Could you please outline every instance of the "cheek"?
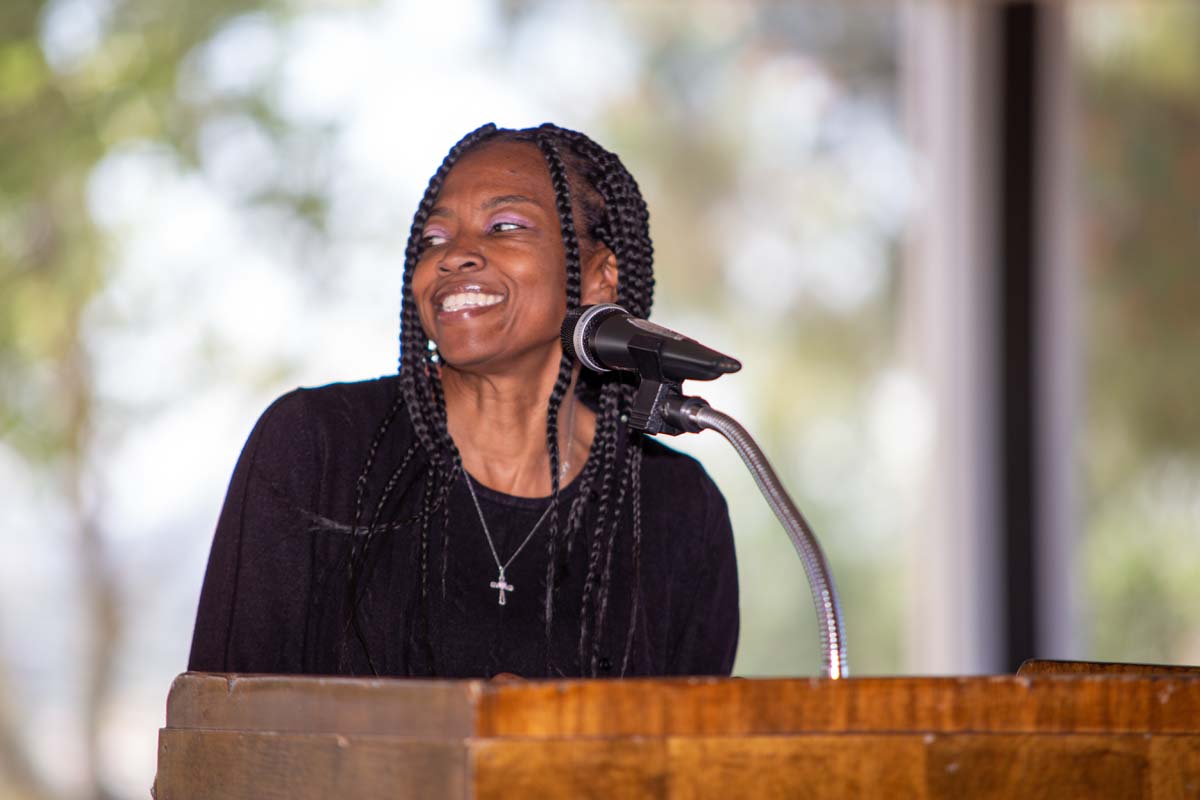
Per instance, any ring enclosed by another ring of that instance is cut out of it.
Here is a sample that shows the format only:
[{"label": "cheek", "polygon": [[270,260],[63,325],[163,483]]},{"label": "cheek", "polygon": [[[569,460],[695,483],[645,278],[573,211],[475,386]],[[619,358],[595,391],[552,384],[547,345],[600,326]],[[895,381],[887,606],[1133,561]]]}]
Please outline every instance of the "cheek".
[{"label": "cheek", "polygon": [[411,288],[416,307],[420,317],[422,325],[427,334],[431,329],[432,320],[426,299],[431,282],[436,275],[432,260],[420,260],[416,265],[413,272]]},{"label": "cheek", "polygon": [[[557,309],[560,302],[565,309],[566,277],[563,261],[552,251],[548,253],[543,249],[522,248],[508,253],[503,261],[507,275],[523,299],[519,306],[521,313],[534,313],[540,315],[548,309]],[[501,263],[501,258],[493,256],[496,263]]]},{"label": "cheek", "polygon": [[559,264],[552,270],[540,271],[536,279],[536,287],[534,291],[536,298],[536,309],[539,315],[553,316],[557,314],[565,313],[566,293],[566,279],[565,272]]}]

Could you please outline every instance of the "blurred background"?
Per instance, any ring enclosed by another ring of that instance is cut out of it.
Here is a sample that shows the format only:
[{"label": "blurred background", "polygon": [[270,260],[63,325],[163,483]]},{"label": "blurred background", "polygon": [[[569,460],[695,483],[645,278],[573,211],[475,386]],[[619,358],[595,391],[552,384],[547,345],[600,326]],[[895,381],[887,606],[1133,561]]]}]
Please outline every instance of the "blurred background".
[{"label": "blurred background", "polygon": [[[0,798],[147,797],[169,681],[183,670],[212,529],[238,451],[261,409],[286,389],[394,372],[402,254],[411,215],[428,176],[456,138],[486,120],[517,128],[549,120],[584,130],[621,155],[648,195],[660,278],[654,318],[744,360],[742,373],[691,389],[740,419],[759,439],[821,537],[842,595],[854,674],[962,674],[1012,671],[1027,656],[1200,664],[1200,137],[1200,5],[1193,2],[1103,3],[537,2],[533,0],[204,0],[4,0],[0,23]],[[701,458],[731,501],[743,590],[738,675],[816,675],[820,664],[814,617],[801,565],[731,449],[712,432],[671,442]]]}]

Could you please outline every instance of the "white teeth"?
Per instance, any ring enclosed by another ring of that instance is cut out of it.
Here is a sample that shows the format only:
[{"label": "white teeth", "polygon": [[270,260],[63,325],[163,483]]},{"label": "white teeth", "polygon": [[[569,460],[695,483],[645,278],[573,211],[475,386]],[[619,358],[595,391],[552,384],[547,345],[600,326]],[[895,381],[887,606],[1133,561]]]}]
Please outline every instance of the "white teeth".
[{"label": "white teeth", "polygon": [[447,296],[441,302],[441,310],[445,312],[453,312],[468,308],[484,307],[494,305],[504,300],[502,295],[488,294],[476,292],[462,292]]}]

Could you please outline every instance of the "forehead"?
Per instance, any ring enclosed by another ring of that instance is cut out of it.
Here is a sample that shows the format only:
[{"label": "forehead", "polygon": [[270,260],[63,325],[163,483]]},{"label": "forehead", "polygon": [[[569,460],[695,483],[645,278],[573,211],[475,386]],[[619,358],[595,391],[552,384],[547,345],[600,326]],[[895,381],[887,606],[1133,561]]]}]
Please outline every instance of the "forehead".
[{"label": "forehead", "polygon": [[483,145],[464,155],[449,172],[439,195],[439,202],[463,195],[521,194],[554,203],[554,194],[547,165],[539,147],[529,142],[502,141]]}]

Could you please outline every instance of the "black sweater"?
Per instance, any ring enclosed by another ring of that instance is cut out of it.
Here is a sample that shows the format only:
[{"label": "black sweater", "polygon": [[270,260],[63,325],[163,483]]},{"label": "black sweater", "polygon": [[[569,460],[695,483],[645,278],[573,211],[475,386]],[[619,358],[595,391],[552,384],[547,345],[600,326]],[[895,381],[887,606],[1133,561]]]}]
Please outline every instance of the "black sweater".
[{"label": "black sweater", "polygon": [[[218,524],[200,599],[189,664],[193,671],[370,675],[366,652],[379,674],[482,678],[501,672],[544,677],[547,661],[543,598],[548,560],[545,522],[505,572],[512,589],[502,606],[491,584],[498,571],[463,479],[459,476],[449,494],[449,519],[443,536],[440,510],[427,545],[425,587],[428,613],[421,613],[420,536],[416,525],[399,525],[375,537],[359,613],[366,651],[345,628],[346,563],[355,508],[354,487],[372,438],[398,390],[395,377],[293,391],[276,401],[261,417],[242,451]],[[728,674],[732,668],[739,629],[737,576],[732,535],[724,498],[697,462],[636,433],[643,447],[640,591],[627,675]],[[591,673],[591,652],[580,661],[579,644],[583,588],[592,541],[590,515],[571,548],[567,571],[556,581],[551,672],[568,677]],[[635,588],[630,513],[622,517],[613,554],[597,675],[620,675]],[[517,498],[476,485],[476,491],[501,561],[506,561],[547,507],[548,499]],[[416,437],[402,408],[379,447],[374,483],[392,472]],[[420,479],[397,489],[401,497],[387,518],[404,521],[420,509]],[[577,480],[560,492],[562,516],[578,489]],[[593,597],[588,618],[594,621],[598,605]]]}]

